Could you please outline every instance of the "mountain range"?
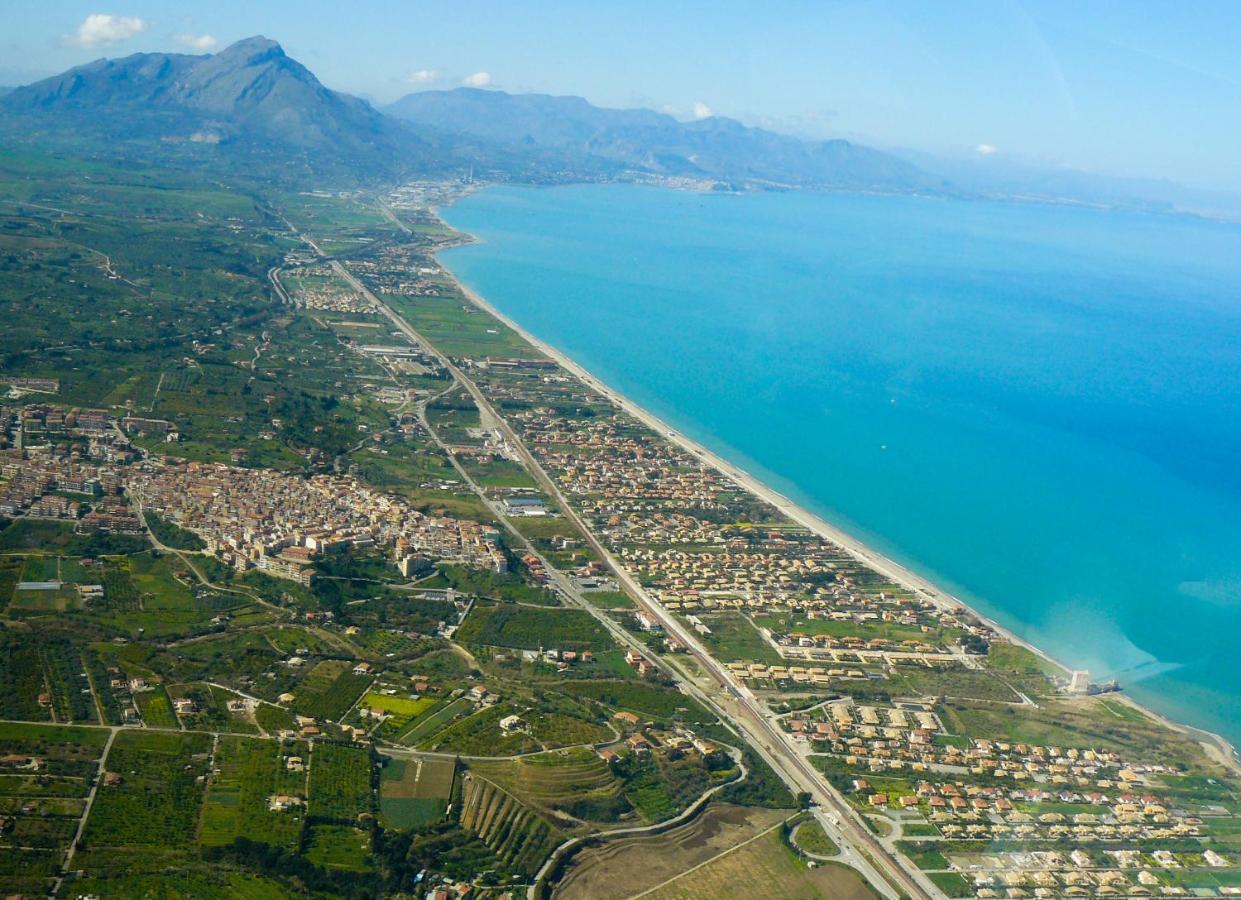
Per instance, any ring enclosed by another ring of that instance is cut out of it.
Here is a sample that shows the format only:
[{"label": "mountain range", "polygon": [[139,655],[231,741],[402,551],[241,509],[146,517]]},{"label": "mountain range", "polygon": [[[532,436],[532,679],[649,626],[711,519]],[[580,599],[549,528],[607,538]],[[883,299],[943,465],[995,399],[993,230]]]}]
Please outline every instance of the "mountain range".
[{"label": "mountain range", "polygon": [[409,95],[381,112],[359,98],[329,89],[274,41],[253,36],[212,55],[141,53],[118,59],[101,59],[0,95],[0,139],[54,143],[97,152],[152,157],[178,154],[215,163],[269,161],[271,171],[287,164],[293,171],[387,180],[405,175],[474,171],[483,177],[536,182],[604,179],[636,174],[688,177],[742,187],[815,187],[906,191],[936,188],[939,181],[905,160],[844,141],[807,142],[717,117],[686,123],[653,111],[600,109],[579,98],[462,89]]},{"label": "mountain range", "polygon": [[163,148],[182,143],[228,147],[240,155],[263,154],[293,159],[313,154],[331,167],[338,163],[377,164],[387,173],[430,157],[430,149],[411,127],[382,114],[358,98],[325,88],[307,68],[286,55],[278,43],[259,36],[240,41],[213,55],[142,53],[115,60],[100,59],[0,96],[0,122],[34,127],[37,136],[49,140],[70,136],[80,142],[119,142],[120,149],[151,142]]},{"label": "mountain range", "polygon": [[1054,167],[1024,166],[997,158],[949,159],[912,151],[882,151],[843,140],[804,140],[716,116],[686,122],[648,109],[602,109],[578,97],[463,88],[413,93],[382,109],[326,86],[271,39],[252,36],[211,55],[140,53],[118,59],[100,59],[26,86],[0,89],[0,145],[51,148],[74,154],[207,169],[222,177],[290,184],[353,185],[417,177],[474,176],[478,179],[529,183],[676,178],[736,189],[799,188],[888,192],[924,192],[1198,212],[1233,217],[1241,213],[1241,198],[1215,192],[1193,191],[1169,182],[1111,178]]},{"label": "mountain range", "polygon": [[808,141],[749,126],[732,119],[714,116],[688,122],[646,109],[601,109],[578,97],[537,94],[513,95],[502,91],[460,88],[449,91],[428,91],[410,94],[385,109],[391,115],[439,132],[469,135],[492,143],[533,152],[551,149],[580,160],[611,161],[633,171],[737,183],[744,186],[801,187],[895,190],[935,190],[943,187],[942,182],[903,159],[843,140]]}]

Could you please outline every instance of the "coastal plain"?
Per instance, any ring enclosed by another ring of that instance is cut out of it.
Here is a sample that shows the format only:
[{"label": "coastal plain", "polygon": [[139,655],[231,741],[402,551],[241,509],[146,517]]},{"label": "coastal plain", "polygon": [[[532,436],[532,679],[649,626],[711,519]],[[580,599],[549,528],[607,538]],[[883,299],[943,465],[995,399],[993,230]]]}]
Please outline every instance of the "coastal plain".
[{"label": "coastal plain", "polygon": [[[1091,688],[959,603],[883,561],[664,426],[463,290],[436,254],[461,239],[434,212],[468,186],[427,180],[388,191],[232,191],[160,170],[90,169],[90,179],[69,180],[56,160],[0,156],[0,255],[10,309],[39,308],[3,340],[0,477],[0,685],[0,884],[10,893],[114,897],[576,896],[655,843],[650,871],[617,896],[1224,896],[1241,888],[1238,777],[1230,761],[1115,693]],[[192,231],[161,254],[146,243],[164,225]]]}]

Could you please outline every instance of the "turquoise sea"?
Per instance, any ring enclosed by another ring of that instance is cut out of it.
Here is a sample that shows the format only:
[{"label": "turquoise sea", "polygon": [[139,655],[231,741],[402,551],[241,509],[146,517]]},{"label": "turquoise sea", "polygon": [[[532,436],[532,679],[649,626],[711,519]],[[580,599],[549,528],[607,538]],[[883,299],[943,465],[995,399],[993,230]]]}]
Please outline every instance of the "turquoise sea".
[{"label": "turquoise sea", "polygon": [[444,253],[444,263],[509,316],[666,420],[880,550],[930,578],[1074,667],[1088,667],[1095,678],[1116,677],[1137,698],[1172,716],[1241,740],[1241,390],[1241,227],[1191,218],[1057,206],[923,198],[772,193],[733,196],[611,185],[552,188],[489,188],[445,210],[446,220],[483,241]]}]

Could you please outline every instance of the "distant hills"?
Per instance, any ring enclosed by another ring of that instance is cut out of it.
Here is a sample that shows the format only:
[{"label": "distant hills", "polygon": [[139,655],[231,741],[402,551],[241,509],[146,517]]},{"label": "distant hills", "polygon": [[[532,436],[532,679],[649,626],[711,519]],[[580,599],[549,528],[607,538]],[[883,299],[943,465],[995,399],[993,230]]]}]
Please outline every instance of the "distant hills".
[{"label": "distant hills", "polygon": [[649,110],[602,110],[581,99],[466,89],[409,95],[381,112],[359,98],[329,89],[271,39],[253,36],[212,55],[141,53],[118,59],[101,59],[0,95],[0,140],[54,145],[73,152],[238,167],[258,177],[300,177],[306,173],[356,180],[389,180],[413,174],[475,173],[480,178],[533,182],[598,180],[637,175],[683,176],[741,187],[815,187],[899,191],[933,189],[942,183],[908,161],[844,141],[807,142],[716,117],[685,123]]},{"label": "distant hills", "polygon": [[0,123],[35,128],[37,137],[75,139],[82,143],[119,141],[122,147],[154,142],[164,148],[181,143],[230,146],[241,154],[290,159],[314,157],[331,167],[345,164],[377,165],[382,172],[393,172],[426,160],[433,154],[409,126],[380,113],[360,99],[325,88],[307,68],[286,55],[277,42],[254,36],[213,55],[142,53],[115,60],[102,59],[11,91],[0,99]]},{"label": "distant hills", "polygon": [[393,116],[443,133],[462,134],[525,152],[555,151],[587,170],[608,161],[639,172],[733,182],[741,186],[798,187],[892,190],[931,190],[943,187],[943,182],[906,160],[843,140],[808,141],[744,125],[732,119],[714,116],[686,123],[649,109],[601,109],[578,97],[537,94],[514,95],[502,91],[460,88],[449,91],[429,91],[410,94],[384,109]]},{"label": "distant hills", "polygon": [[164,111],[183,113],[201,127],[200,139],[225,140],[259,135],[298,147],[358,149],[393,144],[398,138],[390,121],[361,100],[325,88],[308,69],[286,55],[278,43],[257,36],[237,43],[215,55],[138,54],[118,60],[102,59],[11,92],[3,103],[8,110],[59,112],[110,113],[123,118],[131,128],[140,127],[143,114]]},{"label": "distant hills", "polygon": [[342,186],[471,173],[480,180],[544,183],[680,177],[730,189],[800,188],[886,192],[926,192],[1165,210],[1176,209],[1235,217],[1241,213],[1241,198],[1216,192],[1192,191],[1168,182],[1110,178],[1062,169],[1023,166],[994,157],[954,160],[911,151],[885,152],[843,140],[808,141],[715,116],[687,122],[647,109],[602,109],[579,97],[469,89],[415,92],[380,110],[360,98],[329,89],[273,40],[253,36],[212,55],[141,53],[118,59],[100,59],[26,86],[0,89],[0,145],[59,150],[73,155],[187,166],[224,178],[299,186]]}]

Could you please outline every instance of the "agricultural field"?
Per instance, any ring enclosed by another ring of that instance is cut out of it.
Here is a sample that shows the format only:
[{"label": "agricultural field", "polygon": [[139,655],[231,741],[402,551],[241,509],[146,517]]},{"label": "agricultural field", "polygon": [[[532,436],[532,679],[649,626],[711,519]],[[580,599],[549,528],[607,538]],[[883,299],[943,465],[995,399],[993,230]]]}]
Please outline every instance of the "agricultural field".
[{"label": "agricultural field", "polygon": [[600,680],[587,681],[568,681],[555,684],[555,690],[579,698],[587,698],[603,704],[613,710],[632,712],[642,717],[668,721],[677,720],[690,724],[715,722],[716,718],[697,701],[673,687],[660,686],[645,682]]},{"label": "agricultural field", "polygon": [[414,297],[388,296],[382,298],[448,356],[479,359],[491,356],[539,358],[542,354],[510,329],[470,303],[455,290],[446,288],[452,295],[439,297],[427,296]]},{"label": "agricultural field", "polygon": [[701,616],[703,622],[710,627],[711,633],[702,637],[715,657],[725,662],[736,661],[759,662],[771,665],[779,665],[783,661],[775,649],[764,639],[747,615],[730,611]]},{"label": "agricultural field", "polygon": [[298,685],[293,709],[301,715],[330,720],[338,720],[355,704],[373,680],[370,676],[354,674],[352,663],[341,660],[326,660],[317,664]]},{"label": "agricultural field", "polygon": [[458,630],[455,637],[461,642],[518,649],[551,649],[600,652],[615,646],[611,636],[590,614],[582,610],[568,609],[542,609],[512,605],[489,605],[478,602]]},{"label": "agricultural field", "polygon": [[85,798],[96,776],[108,734],[105,730],[20,723],[0,723],[0,758],[13,760],[0,763],[0,815],[8,824],[0,832],[0,891],[6,896],[17,894],[42,895],[46,892],[75,833],[85,805]]},{"label": "agricultural field", "polygon": [[829,864],[810,869],[784,841],[777,826],[727,851],[688,873],[665,883],[645,895],[653,900],[747,900],[752,896],[757,883],[772,897],[832,900],[873,900],[877,896],[856,871],[841,865]]},{"label": "agricultural field", "polygon": [[359,706],[364,710],[381,711],[386,717],[377,732],[385,736],[397,735],[407,730],[412,722],[425,715],[441,702],[432,697],[421,697],[417,699],[381,694],[372,691],[364,696]]},{"label": "agricultural field", "polygon": [[528,875],[533,874],[552,850],[561,840],[563,833],[546,819],[488,781],[466,773],[463,780],[460,820],[462,828],[475,833],[482,842],[496,854],[508,869]]},{"label": "agricultural field", "polygon": [[412,746],[427,739],[457,719],[469,713],[473,708],[472,702],[464,698],[459,698],[441,706],[435,707],[420,718],[413,721],[412,725],[397,738],[400,743]]},{"label": "agricultural field", "polygon": [[29,639],[8,629],[0,633],[0,715],[7,719],[23,719],[33,721],[51,721],[52,715],[45,705],[38,703],[38,697],[46,691],[38,649]]},{"label": "agricultural field", "polygon": [[380,773],[380,796],[379,807],[380,821],[387,827],[399,829],[415,828],[443,819],[452,794],[455,777],[456,765],[454,761],[437,757],[405,758],[386,758]]},{"label": "agricultural field", "polygon": [[320,742],[314,746],[310,758],[309,793],[309,814],[313,819],[351,824],[355,824],[359,816],[374,812],[374,794],[373,785],[375,765],[370,750],[351,746]]},{"label": "agricultural field", "polygon": [[292,714],[287,709],[269,704],[260,704],[255,711],[255,722],[260,729],[270,734],[293,729],[296,724]]},{"label": "agricultural field", "polygon": [[20,557],[0,557],[0,614],[5,611],[13,598],[18,583],[21,579],[21,574],[24,560]]},{"label": "agricultural field", "polygon": [[[284,744],[278,741],[228,736],[219,739],[214,758],[214,770],[209,782],[198,835],[198,843],[206,847],[226,845],[241,837],[264,842],[293,851],[299,848],[305,817],[307,792],[305,771],[290,771],[287,760],[295,757],[304,763],[309,754],[308,745],[298,742]],[[287,808],[272,810],[272,800],[276,797],[289,797],[296,801],[285,804]]]},{"label": "agricultural field", "polygon": [[148,690],[139,692],[134,694],[134,701],[138,708],[143,721],[148,726],[154,728],[180,728],[180,723],[173,708],[171,700],[165,688],[161,685]]},{"label": "agricultural field", "polygon": [[109,870],[134,865],[136,860],[153,861],[166,856],[184,854],[194,843],[212,747],[212,737],[202,734],[126,730],[117,734],[105,763],[106,771],[118,777],[120,783],[100,785],[83,839],[86,855],[84,861],[87,870]]},{"label": "agricultural field", "polygon": [[89,875],[74,882],[72,887],[81,896],[91,896],[103,898],[158,897],[162,900],[290,900],[300,895],[276,880],[236,871],[210,868],[206,865],[198,865],[192,869],[186,868],[154,874],[119,872],[110,872],[97,876]]},{"label": "agricultural field", "polygon": [[582,821],[610,825],[632,815],[633,808],[622,795],[622,785],[604,761],[591,750],[575,749],[526,757],[518,760],[472,761],[468,765],[471,771],[497,785],[527,805],[566,828],[577,828]]},{"label": "agricultural field", "polygon": [[577,716],[555,711],[544,710],[529,714],[527,728],[530,735],[543,747],[547,749],[585,744],[597,744],[615,739],[616,732],[604,725],[589,721]]},{"label": "agricultural field", "polygon": [[360,873],[370,871],[373,866],[370,857],[370,835],[362,829],[350,826],[327,824],[315,824],[309,830],[305,855],[306,859],[315,864],[329,870],[341,870]]},{"label": "agricultural field", "polygon": [[660,822],[673,817],[693,802],[712,785],[711,775],[699,759],[693,757],[671,760],[653,754],[648,756],[628,755],[622,757],[613,764],[613,772],[622,780],[624,797],[648,823]]},{"label": "agricultural field", "polygon": [[88,678],[83,675],[83,662],[78,645],[54,623],[40,624],[29,629],[6,629],[0,632],[0,717],[19,720],[94,723],[99,721]]},{"label": "agricultural field", "polygon": [[395,236],[396,226],[374,206],[359,198],[345,197],[316,193],[299,192],[281,194],[274,200],[279,209],[295,226],[309,234],[326,252],[336,254],[360,250],[378,235]]},{"label": "agricultural field", "polygon": [[754,837],[782,821],[784,813],[771,810],[757,810],[723,804],[711,804],[707,809],[689,822],[657,835],[618,838],[606,840],[575,855],[556,887],[556,897],[565,900],[620,900],[656,887]]},{"label": "agricultural field", "polygon": [[423,749],[447,753],[459,753],[465,755],[508,755],[529,752],[542,749],[541,745],[531,736],[521,731],[504,733],[498,722],[506,716],[512,714],[513,710],[504,706],[496,706],[468,715],[429,738],[419,741],[418,746]]}]

